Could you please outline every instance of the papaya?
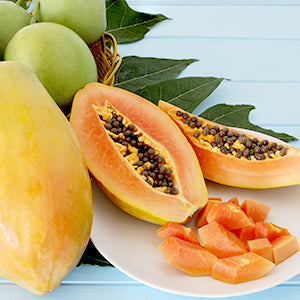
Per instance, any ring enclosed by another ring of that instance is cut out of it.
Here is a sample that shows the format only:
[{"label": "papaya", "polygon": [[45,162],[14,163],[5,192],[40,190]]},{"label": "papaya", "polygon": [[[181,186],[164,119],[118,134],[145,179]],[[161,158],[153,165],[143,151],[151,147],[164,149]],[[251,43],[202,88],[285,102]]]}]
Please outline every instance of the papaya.
[{"label": "papaya", "polygon": [[7,61],[0,63],[0,138],[1,142],[0,155],[1,172],[0,177],[0,275],[36,294],[45,294],[57,288],[66,275],[76,266],[85,249],[89,239],[92,222],[92,197],[91,182],[86,164],[76,136],[67,119],[33,72],[23,64],[18,62]]},{"label": "papaya", "polygon": [[200,163],[204,177],[209,180],[222,184],[237,187],[259,189],[280,187],[300,184],[300,150],[281,141],[275,141],[271,138],[260,138],[259,135],[245,133],[241,130],[236,130],[191,114],[169,103],[160,100],[158,105],[179,127],[192,145]]},{"label": "papaya", "polygon": [[149,101],[135,94],[120,88],[107,86],[100,83],[89,83],[75,94],[71,111],[70,122],[77,136],[91,175],[112,201],[119,207],[134,217],[150,222],[163,225],[168,222],[185,223],[208,202],[208,195],[206,186],[198,160],[191,146],[183,134],[171,119],[155,105]]}]

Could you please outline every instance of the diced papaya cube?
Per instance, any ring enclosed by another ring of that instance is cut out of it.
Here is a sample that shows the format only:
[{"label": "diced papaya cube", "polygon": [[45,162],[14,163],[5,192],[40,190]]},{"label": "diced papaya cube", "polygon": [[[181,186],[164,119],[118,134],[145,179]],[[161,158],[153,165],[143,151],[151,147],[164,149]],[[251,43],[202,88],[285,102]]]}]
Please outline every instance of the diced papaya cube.
[{"label": "diced papaya cube", "polygon": [[213,266],[217,258],[216,256],[200,245],[197,245],[173,236],[171,236],[163,240],[158,246],[158,248],[168,263],[178,269],[193,276],[210,275]]},{"label": "diced papaya cube", "polygon": [[207,224],[208,224],[206,217],[208,213],[212,206],[216,203],[221,203],[221,198],[209,198],[207,203],[205,207],[199,212],[197,216],[196,223],[197,228],[198,228]]},{"label": "diced papaya cube", "polygon": [[247,216],[242,210],[240,207],[235,205],[235,204],[225,202],[223,203],[217,203],[216,205],[212,206],[208,213],[206,217],[207,222],[210,223],[214,221],[215,221],[227,228],[229,230],[242,228],[247,226],[251,226],[252,224],[248,217]]},{"label": "diced papaya cube", "polygon": [[214,254],[219,258],[227,257],[242,254],[248,251],[244,243],[233,233],[228,230],[220,224],[216,222],[213,222],[199,228],[198,229],[198,233],[201,241],[204,247]]},{"label": "diced papaya cube", "polygon": [[244,227],[239,229],[237,229],[234,231],[237,237],[243,241],[245,243],[247,243],[248,240],[251,240],[255,238],[255,224],[251,217],[249,218],[252,224],[249,226]]},{"label": "diced papaya cube", "polygon": [[248,252],[244,254],[217,260],[213,267],[211,276],[215,279],[229,283],[236,284],[253,280],[259,279],[265,275],[273,268],[275,264],[261,256],[252,252]]},{"label": "diced papaya cube", "polygon": [[283,235],[273,241],[272,240],[273,254],[273,259],[275,264],[279,264],[280,263],[297,252],[298,250],[299,252],[299,245],[295,236],[291,235]]},{"label": "diced papaya cube", "polygon": [[264,257],[272,262],[273,262],[273,256],[272,245],[268,239],[266,238],[257,238],[259,239],[248,240],[247,242],[248,250],[251,252],[255,253]]},{"label": "diced papaya cube", "polygon": [[264,221],[266,218],[270,210],[270,207],[258,201],[251,199],[248,198],[244,200],[244,201],[241,205],[241,209],[244,211],[247,216],[252,218],[254,221],[255,222]]},{"label": "diced papaya cube", "polygon": [[255,238],[268,238],[270,242],[277,238],[284,235],[290,235],[289,231],[285,228],[280,227],[270,222],[256,222],[255,227]]},{"label": "diced papaya cube", "polygon": [[230,199],[226,202],[229,203],[231,203],[237,206],[239,206],[239,202],[237,197],[234,197]]},{"label": "diced papaya cube", "polygon": [[173,222],[168,222],[161,227],[157,230],[157,234],[162,240],[167,238],[171,236],[174,236],[182,239],[196,244],[200,244],[198,238],[194,229],[190,227],[185,226],[181,224]]}]

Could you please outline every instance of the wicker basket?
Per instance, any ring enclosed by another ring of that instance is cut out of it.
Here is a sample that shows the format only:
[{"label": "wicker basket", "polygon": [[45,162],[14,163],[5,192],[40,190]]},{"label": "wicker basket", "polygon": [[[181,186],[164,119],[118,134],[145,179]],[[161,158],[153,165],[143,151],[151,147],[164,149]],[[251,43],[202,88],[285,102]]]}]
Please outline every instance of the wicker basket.
[{"label": "wicker basket", "polygon": [[98,75],[98,81],[101,83],[112,86],[114,83],[115,78],[115,74],[117,71],[121,63],[121,56],[117,52],[117,43],[114,36],[108,33],[104,33],[98,40],[93,43],[89,45],[89,47],[95,59],[97,67]]}]

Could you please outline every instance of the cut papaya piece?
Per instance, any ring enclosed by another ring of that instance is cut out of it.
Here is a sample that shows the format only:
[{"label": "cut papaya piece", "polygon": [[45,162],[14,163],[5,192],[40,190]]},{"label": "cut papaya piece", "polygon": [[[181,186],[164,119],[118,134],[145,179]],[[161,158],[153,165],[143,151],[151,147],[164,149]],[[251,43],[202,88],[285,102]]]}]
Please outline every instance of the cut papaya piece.
[{"label": "cut papaya piece", "polygon": [[220,124],[215,123],[186,112],[179,108],[169,103],[163,101],[159,101],[159,107],[168,114],[171,118],[179,127],[185,135],[193,147],[198,158],[205,178],[221,184],[232,186],[248,188],[271,188],[275,187],[295,185],[300,183],[300,150],[285,143],[280,141],[274,142],[274,138],[262,139],[258,136],[243,133],[242,130],[235,130]]},{"label": "cut papaya piece", "polygon": [[128,213],[143,220],[163,225],[167,222],[185,223],[208,202],[208,193],[198,160],[191,146],[178,128],[170,118],[155,105],[149,101],[137,95],[122,89],[98,83],[90,83],[76,93],[72,106],[70,122],[77,136],[90,172],[94,179],[116,205]]},{"label": "cut papaya piece", "polygon": [[267,259],[273,262],[273,256],[272,245],[268,239],[266,238],[257,238],[259,239],[248,240],[247,243],[248,249],[249,251],[257,254],[262,256]]},{"label": "cut papaya piece", "polygon": [[196,221],[196,227],[198,228],[203,226],[207,224],[208,224],[206,217],[208,213],[211,208],[215,203],[219,203],[222,201],[221,198],[209,198],[207,203],[205,207],[198,213]]},{"label": "cut papaya piece", "polygon": [[171,236],[174,236],[192,243],[199,244],[200,244],[198,238],[194,229],[190,227],[185,226],[181,224],[172,222],[168,222],[161,227],[156,231],[158,236],[159,237],[163,240]]},{"label": "cut papaya piece", "polygon": [[243,241],[243,242],[247,244],[247,241],[255,238],[255,224],[252,218],[250,216],[249,220],[251,221],[251,225],[238,229],[234,230],[234,232],[239,239]]},{"label": "cut papaya piece", "polygon": [[270,241],[272,241],[277,238],[284,235],[290,235],[290,232],[285,228],[280,227],[270,222],[256,222],[255,227],[255,238],[266,238]]},{"label": "cut papaya piece", "polygon": [[283,261],[294,254],[299,251],[299,245],[295,236],[291,235],[284,235],[272,241],[274,263],[277,264],[281,263]]},{"label": "cut papaya piece", "polygon": [[239,201],[237,197],[234,197],[230,199],[227,201],[227,203],[231,203],[237,206],[241,206],[239,205]]},{"label": "cut papaya piece", "polygon": [[246,199],[245,199],[241,205],[241,209],[245,212],[248,217],[250,217],[256,222],[262,221],[263,222],[266,218],[271,208],[271,207],[258,201],[248,198]]},{"label": "cut papaya piece", "polygon": [[215,279],[229,283],[236,284],[254,280],[258,279],[264,276],[273,268],[275,264],[261,256],[252,252],[248,252],[244,254],[217,260],[213,267],[211,276]]},{"label": "cut papaya piece", "polygon": [[217,257],[206,249],[200,245],[188,242],[176,237],[170,237],[163,240],[158,246],[158,248],[168,263],[178,269],[193,276],[210,275],[214,264],[217,259]]},{"label": "cut papaya piece", "polygon": [[242,254],[247,252],[247,249],[244,243],[233,233],[228,230],[220,224],[216,222],[213,222],[199,228],[198,227],[198,232],[200,240],[204,247],[214,254],[219,258],[229,257],[232,256]]},{"label": "cut papaya piece", "polygon": [[211,208],[208,213],[206,217],[207,222],[210,223],[214,221],[215,221],[222,225],[228,229],[230,230],[237,229],[253,225],[249,219],[239,206],[236,205],[232,203],[225,202],[223,203],[218,203],[212,207]]}]

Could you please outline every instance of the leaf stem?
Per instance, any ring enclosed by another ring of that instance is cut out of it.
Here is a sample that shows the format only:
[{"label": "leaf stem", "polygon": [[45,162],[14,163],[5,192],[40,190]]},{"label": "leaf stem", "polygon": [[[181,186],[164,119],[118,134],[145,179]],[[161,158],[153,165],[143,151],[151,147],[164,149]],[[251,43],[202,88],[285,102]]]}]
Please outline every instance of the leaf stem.
[{"label": "leaf stem", "polygon": [[17,5],[22,6],[22,5],[24,1],[25,0],[18,0],[16,3]]},{"label": "leaf stem", "polygon": [[[36,23],[37,19],[37,14],[39,10],[39,0],[35,0],[34,3],[34,5],[31,18],[30,24],[32,24]],[[18,0],[21,1],[23,0]]]}]

